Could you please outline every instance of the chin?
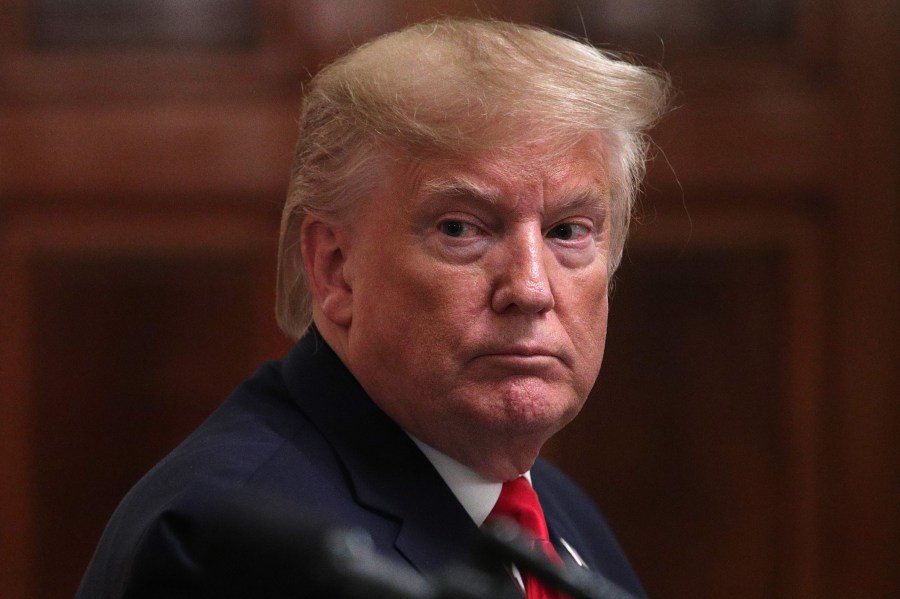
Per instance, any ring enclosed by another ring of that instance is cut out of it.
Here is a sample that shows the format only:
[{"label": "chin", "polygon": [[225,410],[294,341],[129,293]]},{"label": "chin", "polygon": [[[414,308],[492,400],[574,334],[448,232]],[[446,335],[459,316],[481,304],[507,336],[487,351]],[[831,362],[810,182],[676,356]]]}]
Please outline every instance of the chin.
[{"label": "chin", "polygon": [[499,389],[499,393],[510,407],[520,407],[538,414],[566,413],[572,410],[577,410],[583,402],[577,396],[571,387],[553,382],[547,382],[542,379],[523,378],[523,379],[511,379]]},{"label": "chin", "polygon": [[531,435],[548,438],[569,423],[579,412],[583,401],[573,397],[571,393],[561,393],[554,389],[512,387],[514,388],[506,390],[496,398],[495,411],[492,410],[499,426],[508,434]]}]

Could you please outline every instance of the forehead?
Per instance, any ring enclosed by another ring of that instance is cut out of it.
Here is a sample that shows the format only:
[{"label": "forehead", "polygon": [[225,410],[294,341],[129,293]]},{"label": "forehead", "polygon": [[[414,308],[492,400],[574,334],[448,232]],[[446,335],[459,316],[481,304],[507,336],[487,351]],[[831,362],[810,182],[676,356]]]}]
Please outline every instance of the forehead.
[{"label": "forehead", "polygon": [[435,158],[418,161],[410,166],[406,175],[408,197],[422,199],[437,196],[473,196],[497,204],[538,197],[544,200],[582,201],[606,206],[609,202],[609,184],[604,167],[602,153],[590,146],[583,144],[561,151],[549,151],[539,146],[529,146],[515,152],[482,153],[469,157]]}]

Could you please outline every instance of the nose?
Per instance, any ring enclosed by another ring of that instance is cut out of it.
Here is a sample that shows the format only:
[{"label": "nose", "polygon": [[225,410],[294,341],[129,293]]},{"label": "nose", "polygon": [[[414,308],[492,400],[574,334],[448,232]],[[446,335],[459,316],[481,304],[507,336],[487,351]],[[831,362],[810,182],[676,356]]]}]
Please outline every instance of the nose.
[{"label": "nose", "polygon": [[496,248],[501,258],[496,262],[497,274],[491,301],[492,309],[498,313],[517,311],[524,313],[537,314],[552,309],[555,303],[547,268],[546,260],[552,260],[544,243],[543,236],[539,228],[533,229],[528,228],[511,234]]}]

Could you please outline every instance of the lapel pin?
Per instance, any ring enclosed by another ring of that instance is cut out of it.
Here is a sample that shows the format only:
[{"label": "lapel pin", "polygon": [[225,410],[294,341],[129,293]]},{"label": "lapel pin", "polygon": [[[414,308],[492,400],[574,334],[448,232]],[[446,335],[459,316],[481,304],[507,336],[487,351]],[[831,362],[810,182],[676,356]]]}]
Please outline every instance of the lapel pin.
[{"label": "lapel pin", "polygon": [[586,569],[590,569],[586,563],[576,550],[563,538],[560,537],[560,541],[562,545],[567,551],[573,559],[577,565]]}]

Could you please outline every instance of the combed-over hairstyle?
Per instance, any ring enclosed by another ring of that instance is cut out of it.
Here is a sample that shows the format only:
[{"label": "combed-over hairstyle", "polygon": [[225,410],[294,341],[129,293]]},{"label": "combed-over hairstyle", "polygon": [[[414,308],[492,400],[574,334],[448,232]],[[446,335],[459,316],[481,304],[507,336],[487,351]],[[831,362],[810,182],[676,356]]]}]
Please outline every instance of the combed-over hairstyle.
[{"label": "combed-over hairstyle", "polygon": [[371,41],[324,68],[306,87],[290,187],[282,216],[276,312],[280,327],[295,340],[305,333],[312,320],[312,301],[300,249],[301,223],[310,213],[337,223],[349,221],[351,209],[372,196],[387,174],[390,156],[400,155],[409,161],[512,153],[527,142],[561,153],[594,136],[593,153],[610,185],[611,215],[610,274],[615,270],[621,258],[633,204],[643,175],[647,149],[646,131],[665,109],[667,79],[649,69],[634,65],[581,42],[532,27],[496,21],[446,19],[416,25]]}]

